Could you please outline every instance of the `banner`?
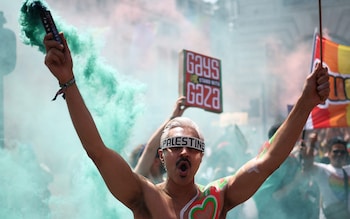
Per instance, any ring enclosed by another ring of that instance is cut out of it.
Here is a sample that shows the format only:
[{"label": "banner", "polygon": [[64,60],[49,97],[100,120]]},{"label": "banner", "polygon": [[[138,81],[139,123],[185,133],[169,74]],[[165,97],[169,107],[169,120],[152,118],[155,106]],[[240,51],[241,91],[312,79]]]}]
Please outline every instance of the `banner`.
[{"label": "banner", "polygon": [[[328,67],[330,79],[330,93],[329,97],[324,104],[320,104],[313,109],[307,121],[305,129],[311,129],[335,127],[345,127],[350,126],[350,46],[341,45],[324,38],[323,38],[322,48],[323,64]],[[312,71],[315,67],[316,63],[320,62],[320,38],[316,35],[314,43],[314,49],[312,63]]]},{"label": "banner", "polygon": [[223,111],[222,100],[221,66],[221,60],[190,51],[184,50],[180,53],[179,66],[179,92],[180,96],[186,96],[185,106],[196,107],[201,108],[205,110],[217,113],[221,113]]}]

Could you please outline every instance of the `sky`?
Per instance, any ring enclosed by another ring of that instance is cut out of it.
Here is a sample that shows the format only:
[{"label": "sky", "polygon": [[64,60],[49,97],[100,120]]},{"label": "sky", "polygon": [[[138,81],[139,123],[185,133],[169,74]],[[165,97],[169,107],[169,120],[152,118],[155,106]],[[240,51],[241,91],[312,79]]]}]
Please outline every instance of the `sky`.
[{"label": "sky", "polygon": [[[317,15],[306,12],[311,8],[315,11],[316,5],[309,5],[305,8],[295,8],[287,13],[300,13],[304,15],[293,23],[284,18],[279,20],[292,26],[291,31],[278,27],[269,34],[253,15],[243,21],[232,15],[232,23],[179,11],[174,0],[155,0],[151,4],[146,1],[127,1],[63,0],[59,1],[47,0],[47,4],[55,18],[57,26],[77,45],[74,56],[77,83],[106,143],[128,159],[128,155],[137,144],[144,143],[152,133],[170,115],[178,95],[178,54],[183,48],[222,59],[224,114],[215,114],[191,107],[183,115],[194,119],[200,126],[207,141],[209,156],[215,145],[228,130],[227,125],[239,125],[250,149],[254,155],[265,139],[268,126],[286,116],[286,105],[295,103],[310,67],[312,33],[317,25]],[[6,20],[4,27],[14,32],[16,37],[16,57],[14,70],[2,74],[3,92],[3,117],[5,145],[10,150],[2,150],[0,170],[5,171],[7,180],[2,182],[1,186],[8,189],[1,193],[7,202],[0,215],[10,215],[18,219],[18,214],[38,216],[45,213],[53,218],[96,218],[102,215],[130,215],[129,211],[117,204],[104,188],[103,183],[82,148],[71,122],[63,98],[51,101],[59,85],[44,64],[44,55],[35,44],[31,46],[26,41],[19,20],[22,1],[16,0],[10,2],[2,0],[0,6]],[[255,118],[247,122],[245,110],[249,110],[250,99],[257,99],[261,108],[268,106],[269,114],[265,119]],[[40,206],[35,206],[37,210],[25,209],[16,212],[8,206],[25,204],[14,202],[30,191],[37,191],[40,197],[29,195],[22,203],[36,203],[41,196],[49,198]],[[240,11],[241,15],[258,13],[265,22],[272,18],[263,15],[268,9],[264,6],[252,6],[256,0],[245,1],[245,10]],[[332,30],[330,16],[334,7],[325,12],[325,30]],[[275,4],[275,16],[282,16],[286,11]],[[109,203],[99,210],[92,210],[101,202]],[[266,95],[275,100],[263,104]],[[300,22],[304,22],[306,31],[299,28]],[[291,39],[299,43],[285,45]],[[22,191],[11,197],[11,191]],[[350,37],[346,35],[342,39],[348,42]],[[228,3],[225,7],[237,7]],[[201,175],[209,174],[202,169]],[[71,206],[81,205],[78,210]],[[250,73],[252,77],[242,77]],[[251,35],[256,31],[258,36]],[[211,163],[203,166],[211,167]],[[304,31],[310,34],[300,34]]]}]

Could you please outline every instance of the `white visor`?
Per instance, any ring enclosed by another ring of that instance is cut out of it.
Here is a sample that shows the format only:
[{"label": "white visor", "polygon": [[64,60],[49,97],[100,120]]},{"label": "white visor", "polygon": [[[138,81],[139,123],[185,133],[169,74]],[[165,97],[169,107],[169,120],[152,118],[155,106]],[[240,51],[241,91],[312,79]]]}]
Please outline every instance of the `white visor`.
[{"label": "white visor", "polygon": [[177,147],[187,147],[191,148],[204,152],[205,148],[205,142],[197,138],[191,137],[186,137],[178,136],[176,137],[172,137],[164,139],[161,145],[161,149]]}]

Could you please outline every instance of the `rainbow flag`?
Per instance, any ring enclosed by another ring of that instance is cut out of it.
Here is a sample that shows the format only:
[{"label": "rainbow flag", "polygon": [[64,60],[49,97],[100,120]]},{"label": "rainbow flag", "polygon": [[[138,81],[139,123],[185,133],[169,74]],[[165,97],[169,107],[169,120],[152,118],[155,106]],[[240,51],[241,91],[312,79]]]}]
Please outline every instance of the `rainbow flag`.
[{"label": "rainbow flag", "polygon": [[[320,104],[313,109],[306,124],[305,129],[311,129],[335,127],[345,127],[350,126],[350,46],[341,45],[324,38],[322,40],[322,50],[323,64],[328,67],[330,79],[330,93],[329,97],[324,104]],[[314,48],[312,62],[312,70],[313,70],[317,62],[320,62],[320,38],[316,34],[314,42]]]}]

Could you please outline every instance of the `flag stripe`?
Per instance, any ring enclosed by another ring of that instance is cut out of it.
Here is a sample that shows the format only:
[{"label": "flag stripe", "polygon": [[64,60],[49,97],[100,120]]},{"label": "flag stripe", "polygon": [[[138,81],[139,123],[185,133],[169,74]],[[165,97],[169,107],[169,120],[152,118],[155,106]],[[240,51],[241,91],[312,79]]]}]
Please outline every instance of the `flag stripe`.
[{"label": "flag stripe", "polygon": [[325,127],[329,127],[330,125],[330,120],[323,118],[329,118],[330,113],[328,109],[322,109],[318,107],[315,107],[311,113],[312,122],[311,123],[313,126],[310,127],[310,129],[315,129]]},{"label": "flag stripe", "polygon": [[333,72],[337,73],[339,72],[338,65],[338,45],[330,41],[323,39],[323,54],[324,52],[323,60],[327,65],[330,71]]},{"label": "flag stripe", "polygon": [[344,74],[350,74],[350,48],[349,46],[339,45],[338,48],[338,61],[339,71],[337,72]]},{"label": "flag stripe", "polygon": [[[339,105],[329,105],[328,109],[330,113],[329,115],[330,119],[330,126],[333,127],[343,126],[347,126],[348,123],[346,118],[348,113],[347,110],[348,106],[347,105],[349,104],[341,104]],[[344,113],[345,112],[347,113]]]}]

